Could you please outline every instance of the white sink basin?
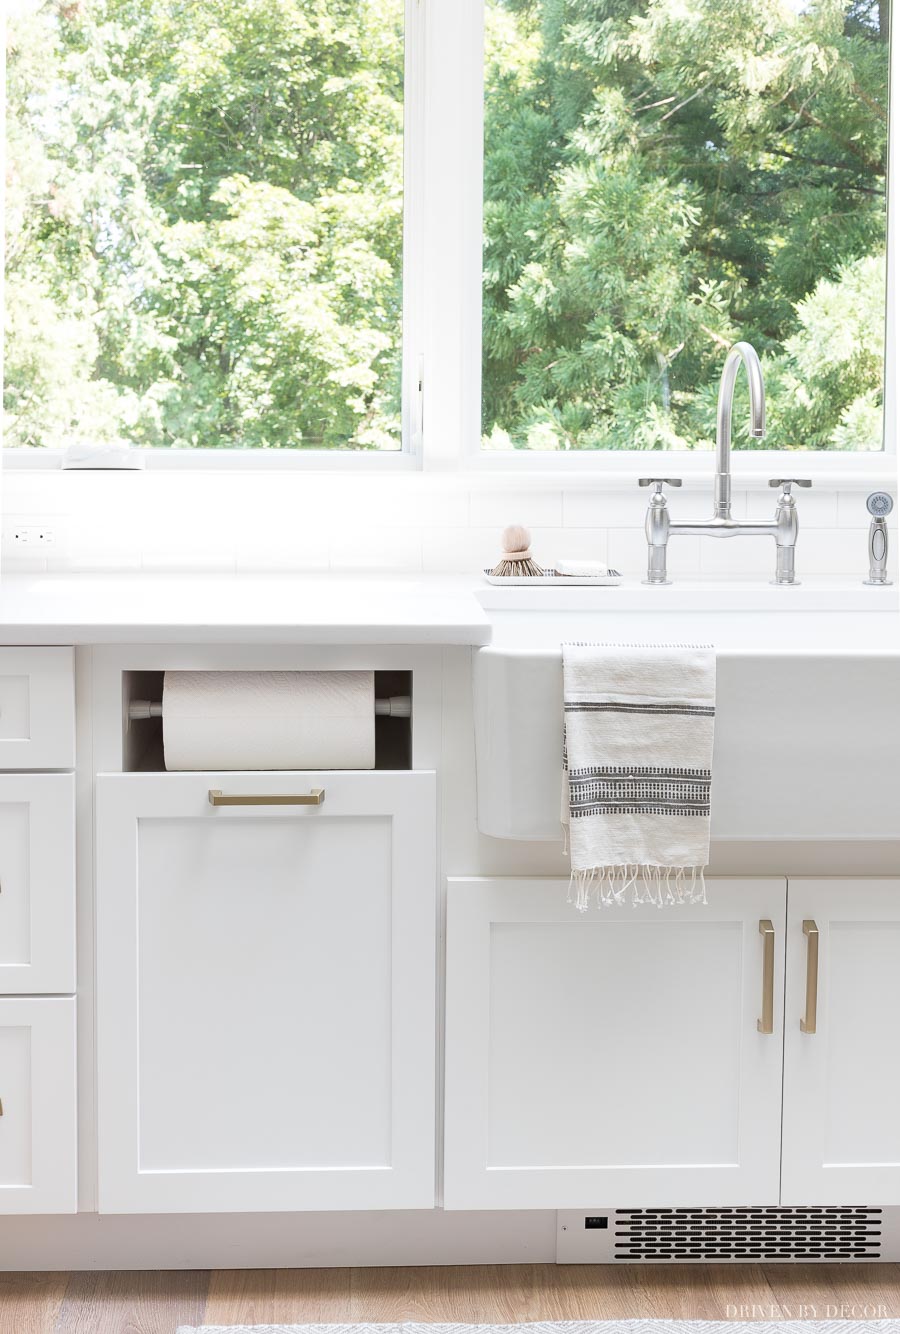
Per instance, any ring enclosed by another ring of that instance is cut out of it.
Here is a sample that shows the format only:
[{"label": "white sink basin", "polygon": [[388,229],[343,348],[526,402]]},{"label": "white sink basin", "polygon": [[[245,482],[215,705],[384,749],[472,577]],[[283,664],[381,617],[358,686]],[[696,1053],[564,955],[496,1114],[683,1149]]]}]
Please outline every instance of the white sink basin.
[{"label": "white sink basin", "polygon": [[900,618],[896,589],[813,581],[796,589],[761,584],[565,589],[487,589],[478,595],[492,622],[492,643],[476,653],[474,671],[479,828],[489,836],[519,839],[558,839],[562,727],[561,643],[570,640],[634,643],[710,643],[718,650],[718,691],[712,810],[712,832],[716,839],[900,838]]},{"label": "white sink basin", "polygon": [[634,584],[599,588],[545,589],[484,587],[477,595],[492,622],[492,647],[555,651],[564,640],[591,638],[608,642],[712,642],[722,652],[818,652],[833,646],[867,653],[900,651],[900,595],[896,584],[873,589],[858,581],[818,581],[783,588],[760,582],[736,583],[682,583],[660,588]]}]

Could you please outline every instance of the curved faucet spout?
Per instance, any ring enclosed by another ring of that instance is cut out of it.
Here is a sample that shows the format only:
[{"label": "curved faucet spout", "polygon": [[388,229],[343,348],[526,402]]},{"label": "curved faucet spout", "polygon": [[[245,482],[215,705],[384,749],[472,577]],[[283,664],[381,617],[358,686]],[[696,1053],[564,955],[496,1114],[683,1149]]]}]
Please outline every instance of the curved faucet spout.
[{"label": "curved faucet spout", "polygon": [[762,371],[758,355],[751,344],[741,341],[731,347],[726,359],[720,383],[717,414],[716,455],[716,469],[714,499],[714,515],[718,518],[731,518],[731,447],[733,398],[738,371],[742,362],[746,370],[750,393],[750,429],[752,437],[759,438],[765,436],[765,393]]}]

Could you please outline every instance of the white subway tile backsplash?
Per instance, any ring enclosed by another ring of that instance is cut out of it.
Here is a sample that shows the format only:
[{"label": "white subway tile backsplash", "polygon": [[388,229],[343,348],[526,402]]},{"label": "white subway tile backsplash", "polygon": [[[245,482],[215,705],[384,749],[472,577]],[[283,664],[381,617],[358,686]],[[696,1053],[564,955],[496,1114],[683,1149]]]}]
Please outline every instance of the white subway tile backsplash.
[{"label": "white subway tile backsplash", "polygon": [[422,535],[422,567],[427,572],[456,572],[477,573],[494,567],[502,556],[498,530],[492,528],[445,529],[424,529]]},{"label": "white subway tile backsplash", "polygon": [[65,552],[56,551],[51,568],[62,570],[69,568],[84,570],[140,570],[142,548],[147,544],[142,515],[113,510],[100,513],[86,506],[67,514],[68,536]]},{"label": "white subway tile backsplash", "polygon": [[422,538],[420,529],[395,529],[363,528],[354,526],[341,531],[332,530],[329,551],[329,567],[333,570],[374,570],[419,572],[422,568]]},{"label": "white subway tile backsplash", "polygon": [[723,539],[704,537],[699,538],[700,546],[700,571],[704,576],[743,575],[755,578],[774,578],[776,555],[774,538],[742,535]]},{"label": "white subway tile backsplash", "polygon": [[[356,569],[477,572],[499,560],[501,530],[518,521],[531,528],[536,560],[548,566],[563,556],[604,561],[632,578],[645,575],[646,545],[643,528],[648,492],[630,484],[544,486],[533,476],[508,488],[488,479],[414,474],[379,476],[301,472],[212,472],[64,473],[8,471],[3,478],[3,514],[35,514],[63,519],[68,539],[43,561],[4,559],[5,570],[292,570]],[[797,557],[799,574],[864,574],[868,523],[864,491],[816,487],[797,492],[801,531]],[[672,577],[720,576],[771,577],[775,562],[774,542],[759,538],[713,539],[673,536],[668,550]],[[711,490],[692,481],[684,489],[669,492],[673,519],[703,518],[711,512]],[[774,514],[776,492],[736,484],[733,503],[734,517],[769,518]],[[897,509],[889,523],[896,533]]]},{"label": "white subway tile backsplash", "polygon": [[797,548],[796,560],[797,576],[802,579],[805,572],[814,575],[838,575],[866,577],[868,570],[867,528],[857,533],[850,530],[812,530],[805,533],[801,532]]},{"label": "white subway tile backsplash", "polygon": [[329,533],[322,531],[314,532],[304,529],[286,534],[275,534],[256,531],[241,536],[236,551],[236,567],[238,571],[321,571],[327,571],[330,566]]},{"label": "white subway tile backsplash", "polygon": [[522,524],[529,527],[562,527],[562,493],[558,490],[512,490],[472,492],[470,499],[469,523],[474,527],[495,526],[500,531],[510,524]]},{"label": "white subway tile backsplash", "polygon": [[359,493],[362,521],[370,526],[385,527],[413,527],[466,528],[469,522],[469,498],[467,493],[456,490],[441,491],[437,489],[410,486],[404,479],[398,479],[394,485],[382,482],[378,488],[370,487]]},{"label": "white subway tile backsplash", "polygon": [[157,550],[143,552],[141,560],[141,569],[147,573],[172,572],[184,572],[227,573],[236,571],[236,559],[234,555],[223,552],[210,553],[181,548],[174,548],[163,553]]},{"label": "white subway tile backsplash", "polygon": [[532,530],[532,548],[535,560],[543,567],[551,569],[560,558],[580,559],[608,563],[608,535],[606,530],[601,528],[563,528],[537,528]]},{"label": "white subway tile backsplash", "polygon": [[636,485],[632,488],[605,491],[589,490],[566,490],[563,495],[563,522],[566,527],[585,529],[600,527],[626,527],[632,524],[642,527],[647,507],[648,491]]},{"label": "white subway tile backsplash", "polygon": [[[643,529],[649,502],[650,489],[635,487],[599,493],[595,490],[569,491],[564,492],[564,524],[585,528],[596,526]],[[699,488],[694,485],[685,490],[669,489],[666,494],[672,519],[703,519],[712,514],[712,483],[707,487]],[[747,492],[739,488],[733,492],[732,513],[735,518],[745,518],[747,513]]]},{"label": "white subway tile backsplash", "polygon": [[4,553],[0,562],[0,574],[27,574],[31,575],[46,572],[48,568],[47,559],[37,558],[20,559],[14,556],[9,556]]},{"label": "white subway tile backsplash", "polygon": [[0,488],[4,513],[39,511],[47,515],[67,512],[70,507],[69,498],[70,492],[66,485],[66,477],[61,471],[51,470],[28,473],[5,469],[0,471]]},{"label": "white subway tile backsplash", "polygon": [[[611,529],[608,534],[608,564],[630,578],[645,578],[647,569],[647,541],[642,529]],[[670,539],[668,551],[668,567],[671,578],[697,576],[700,567],[699,544],[701,539],[691,536],[677,536]]]}]

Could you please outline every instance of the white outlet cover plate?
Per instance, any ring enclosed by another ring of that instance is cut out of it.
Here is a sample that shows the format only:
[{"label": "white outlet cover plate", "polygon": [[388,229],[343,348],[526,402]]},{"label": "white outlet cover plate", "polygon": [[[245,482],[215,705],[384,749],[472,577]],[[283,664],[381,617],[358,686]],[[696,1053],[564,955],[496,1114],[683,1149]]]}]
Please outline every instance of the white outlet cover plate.
[{"label": "white outlet cover plate", "polygon": [[[0,547],[4,558],[11,561],[28,562],[58,558],[66,553],[68,542],[68,516],[64,514],[4,514],[2,518],[2,541]],[[53,541],[45,544],[38,541],[20,543],[15,540],[15,533],[25,528],[33,532],[40,529],[49,530],[53,535]]]}]

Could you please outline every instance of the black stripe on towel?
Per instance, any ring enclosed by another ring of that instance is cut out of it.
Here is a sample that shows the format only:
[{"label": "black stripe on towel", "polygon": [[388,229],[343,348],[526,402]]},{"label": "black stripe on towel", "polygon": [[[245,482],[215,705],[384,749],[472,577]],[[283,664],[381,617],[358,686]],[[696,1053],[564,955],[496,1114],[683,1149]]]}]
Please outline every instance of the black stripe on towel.
[{"label": "black stripe on towel", "polygon": [[706,817],[709,813],[709,805],[695,806],[664,806],[645,804],[589,806],[570,809],[570,818],[575,819],[587,816],[631,815],[680,816],[689,817]]},{"label": "black stripe on towel", "polygon": [[669,768],[654,771],[649,765],[630,770],[623,766],[612,766],[611,771],[589,770],[570,774],[570,816],[618,814],[651,814],[706,815],[710,811],[710,771]]},{"label": "black stripe on towel", "polygon": [[646,778],[673,779],[681,781],[711,780],[711,770],[707,769],[684,767],[667,767],[639,765],[613,765],[581,768],[569,771],[570,779],[575,780],[590,778],[605,778],[614,779],[620,777],[641,779]]},{"label": "black stripe on towel", "polygon": [[683,704],[675,702],[656,704],[605,701],[603,702],[565,702],[564,709],[566,713],[589,712],[614,712],[657,716],[666,715],[681,715],[701,717],[715,717],[715,707]]}]

